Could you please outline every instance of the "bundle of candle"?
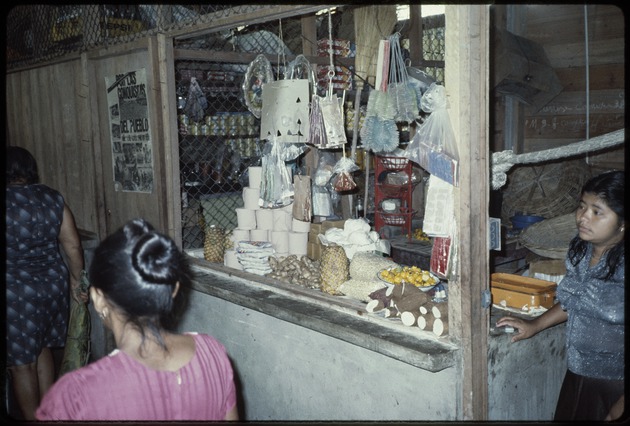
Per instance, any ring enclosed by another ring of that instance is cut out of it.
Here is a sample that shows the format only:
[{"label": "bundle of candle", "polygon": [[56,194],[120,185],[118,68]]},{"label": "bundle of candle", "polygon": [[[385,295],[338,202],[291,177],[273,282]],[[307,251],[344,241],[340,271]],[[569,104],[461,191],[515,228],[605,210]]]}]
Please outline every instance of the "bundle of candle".
[{"label": "bundle of candle", "polygon": [[236,250],[238,261],[246,272],[248,272],[259,275],[265,275],[273,271],[269,265],[269,257],[274,255],[275,251],[271,243],[270,242],[256,241],[240,241]]}]

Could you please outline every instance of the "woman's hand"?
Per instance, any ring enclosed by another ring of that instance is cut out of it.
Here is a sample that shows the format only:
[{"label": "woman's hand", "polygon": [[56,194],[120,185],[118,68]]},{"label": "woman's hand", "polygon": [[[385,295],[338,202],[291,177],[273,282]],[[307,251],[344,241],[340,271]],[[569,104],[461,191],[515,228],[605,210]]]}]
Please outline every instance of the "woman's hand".
[{"label": "woman's hand", "polygon": [[535,325],[533,321],[509,316],[507,316],[499,319],[496,323],[496,327],[502,327],[509,326],[513,327],[515,333],[510,341],[514,342],[532,337],[534,335],[539,331]]},{"label": "woman's hand", "polygon": [[71,278],[71,297],[78,303],[86,304],[89,300],[89,295],[88,291],[82,291],[77,280]]},{"label": "woman's hand", "polygon": [[610,421],[619,419],[623,414],[624,413],[625,395],[622,395],[619,399],[611,408],[609,413],[605,419],[604,420],[606,421]]},{"label": "woman's hand", "polygon": [[510,339],[514,342],[532,337],[534,335],[543,330],[566,321],[568,317],[567,312],[563,310],[560,304],[556,303],[553,307],[538,317],[532,320],[527,320],[509,316],[503,317],[498,320],[496,324],[497,327],[508,326],[512,326],[515,330],[516,334]]}]

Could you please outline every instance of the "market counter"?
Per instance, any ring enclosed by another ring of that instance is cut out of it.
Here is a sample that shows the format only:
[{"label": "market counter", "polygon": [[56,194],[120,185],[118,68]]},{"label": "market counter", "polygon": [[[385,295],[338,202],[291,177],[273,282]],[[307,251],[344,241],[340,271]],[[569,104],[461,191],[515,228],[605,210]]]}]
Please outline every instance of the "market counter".
[{"label": "market counter", "polygon": [[310,329],[396,359],[427,371],[436,372],[454,366],[457,347],[416,327],[405,327],[400,323],[366,312],[364,303],[347,297],[328,295],[317,290],[288,284],[275,280],[193,258],[192,263],[194,270],[199,274],[193,285],[194,290],[207,294]]},{"label": "market counter", "polygon": [[364,303],[342,296],[332,296],[316,290],[287,284],[261,276],[250,274],[200,259],[192,259],[196,276],[177,330],[202,332],[214,336],[224,344],[234,366],[239,398],[240,418],[245,421],[327,421],[458,420],[461,409],[458,396],[460,370],[456,362],[461,351],[445,338],[439,338],[431,333],[366,312]]}]

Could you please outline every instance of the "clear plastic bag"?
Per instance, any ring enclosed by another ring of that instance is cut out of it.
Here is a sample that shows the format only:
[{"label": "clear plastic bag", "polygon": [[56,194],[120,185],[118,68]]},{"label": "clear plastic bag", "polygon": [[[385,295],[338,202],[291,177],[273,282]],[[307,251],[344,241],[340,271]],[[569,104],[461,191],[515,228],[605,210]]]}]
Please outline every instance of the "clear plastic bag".
[{"label": "clear plastic bag", "polygon": [[262,174],[260,196],[264,208],[274,208],[290,205],[293,201],[294,190],[291,173],[287,167],[286,162],[293,160],[303,153],[306,148],[303,144],[291,144],[279,143],[274,140],[266,144],[262,159]]},{"label": "clear plastic bag", "polygon": [[397,33],[390,36],[391,59],[390,63],[389,76],[388,92],[394,103],[395,107],[395,121],[411,123],[419,116],[418,103],[415,88],[410,84],[400,44],[400,34]]},{"label": "clear plastic bag", "polygon": [[187,116],[194,122],[201,122],[204,117],[204,112],[208,106],[208,102],[200,86],[195,77],[191,77],[191,78],[186,105],[184,110]]},{"label": "clear plastic bag", "polygon": [[444,87],[433,83],[422,97],[421,104],[422,110],[431,114],[418,129],[414,137],[405,150],[404,156],[419,165],[430,173],[456,186],[457,182],[459,156],[454,133],[447,108],[446,92]]},{"label": "clear plastic bag", "polygon": [[352,176],[352,172],[359,170],[359,167],[351,159],[344,156],[338,161],[332,172],[336,175],[333,181],[333,187],[335,191],[340,192],[352,191],[357,186]]}]

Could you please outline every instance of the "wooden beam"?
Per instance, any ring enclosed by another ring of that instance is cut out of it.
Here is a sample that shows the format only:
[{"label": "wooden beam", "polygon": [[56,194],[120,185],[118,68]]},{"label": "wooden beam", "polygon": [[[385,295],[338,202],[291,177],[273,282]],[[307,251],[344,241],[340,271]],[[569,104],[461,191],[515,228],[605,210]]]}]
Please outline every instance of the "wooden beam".
[{"label": "wooden beam", "polygon": [[[179,48],[174,50],[174,60],[202,61],[207,62],[234,63],[238,63],[247,64],[253,61],[260,53],[234,52],[185,49]],[[329,65],[329,56],[312,56],[305,54],[304,55],[311,64],[322,65]],[[354,58],[350,58],[334,57],[334,61],[335,65],[343,66],[348,68],[354,65]],[[278,54],[263,54],[273,65],[278,63]],[[292,61],[298,55],[285,55],[286,62]]]},{"label": "wooden beam", "polygon": [[[243,25],[251,25],[259,23],[313,13],[340,5],[327,5],[323,4],[313,5],[274,5],[264,4],[258,6],[252,5],[248,5],[252,10],[248,12],[242,12],[243,5],[236,6],[231,10],[223,10],[219,12],[203,15],[197,24],[180,29],[172,28],[163,28],[165,34],[176,39],[183,38],[192,38],[207,34],[232,28]],[[170,27],[179,26],[175,24]]]},{"label": "wooden beam", "polygon": [[488,216],[490,179],[489,174],[489,111],[489,5],[446,5],[445,86],[450,107],[449,113],[459,151],[460,171],[459,187],[455,189],[456,240],[454,245],[456,250],[455,280],[449,281],[449,327],[454,339],[458,340],[461,351],[461,409],[456,418],[463,420],[485,421],[488,416],[488,347],[489,309],[482,306],[482,293],[489,290]]}]

